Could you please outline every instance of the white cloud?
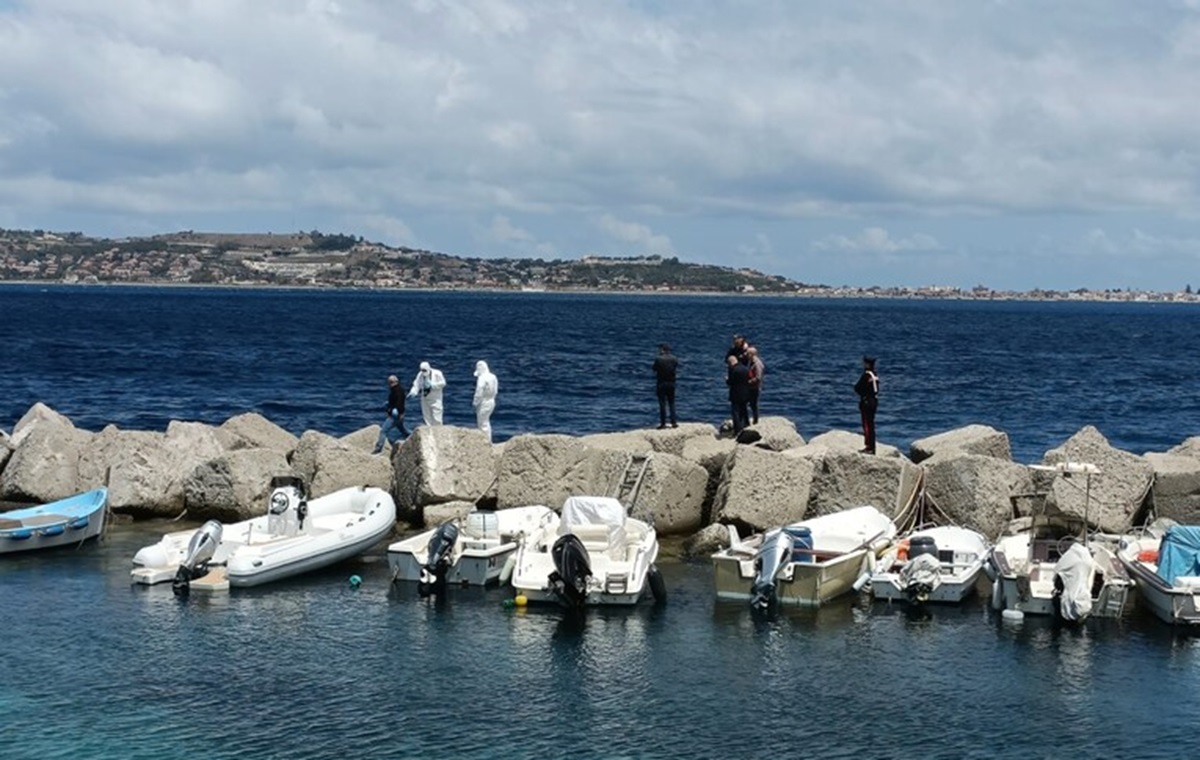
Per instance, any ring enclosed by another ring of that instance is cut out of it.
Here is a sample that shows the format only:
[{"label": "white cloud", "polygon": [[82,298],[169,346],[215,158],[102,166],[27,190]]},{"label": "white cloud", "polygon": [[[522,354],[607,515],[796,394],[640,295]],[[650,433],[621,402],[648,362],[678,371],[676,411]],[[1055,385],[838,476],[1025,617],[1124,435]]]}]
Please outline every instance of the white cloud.
[{"label": "white cloud", "polygon": [[517,227],[512,224],[508,217],[502,215],[498,215],[493,218],[492,224],[489,230],[491,240],[498,243],[523,242],[529,242],[534,240],[534,236],[526,230]]},{"label": "white cloud", "polygon": [[675,255],[670,239],[664,235],[654,233],[648,226],[639,223],[623,221],[605,213],[594,222],[598,228],[611,238],[627,246],[624,255],[657,255],[668,257]]},{"label": "white cloud", "polygon": [[884,228],[870,227],[862,230],[855,236],[832,235],[813,241],[812,248],[817,251],[859,254],[889,254],[910,251],[920,251],[925,252],[942,250],[942,246],[932,236],[920,233],[901,238],[893,238]]}]

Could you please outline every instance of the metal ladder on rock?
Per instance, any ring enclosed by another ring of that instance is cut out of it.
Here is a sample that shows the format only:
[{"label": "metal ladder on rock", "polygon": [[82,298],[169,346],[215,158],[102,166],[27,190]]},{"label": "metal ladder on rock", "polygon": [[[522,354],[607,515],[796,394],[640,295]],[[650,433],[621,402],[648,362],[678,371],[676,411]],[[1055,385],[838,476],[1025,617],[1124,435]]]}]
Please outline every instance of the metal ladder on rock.
[{"label": "metal ladder on rock", "polygon": [[649,453],[631,454],[627,462],[623,475],[617,486],[614,496],[621,504],[625,506],[627,511],[632,511],[637,498],[644,475],[651,457]]}]

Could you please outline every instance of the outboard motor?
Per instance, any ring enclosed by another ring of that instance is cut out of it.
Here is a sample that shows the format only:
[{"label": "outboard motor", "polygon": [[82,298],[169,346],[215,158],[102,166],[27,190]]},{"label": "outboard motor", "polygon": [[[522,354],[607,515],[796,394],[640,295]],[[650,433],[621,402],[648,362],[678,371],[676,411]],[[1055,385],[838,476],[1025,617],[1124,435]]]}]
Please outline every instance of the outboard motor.
[{"label": "outboard motor", "polygon": [[579,538],[573,534],[566,534],[557,539],[551,549],[551,555],[556,569],[549,575],[550,588],[562,604],[569,609],[579,611],[586,601],[588,580],[592,577],[589,553]]},{"label": "outboard motor", "polygon": [[757,610],[767,610],[778,603],[777,578],[793,559],[794,537],[784,530],[776,530],[766,536],[755,558],[757,573],[751,588],[751,608]]},{"label": "outboard motor", "polygon": [[446,577],[449,569],[451,556],[460,531],[455,523],[448,521],[439,526],[429,540],[427,562],[422,566],[418,589],[420,596],[426,597],[433,593],[440,593],[444,590]]},{"label": "outboard motor", "polygon": [[270,486],[272,490],[268,505],[268,530],[273,536],[295,536],[303,530],[303,524],[307,516],[306,490],[302,479],[292,476],[277,476],[272,478]]},{"label": "outboard motor", "polygon": [[934,536],[916,535],[909,538],[908,560],[900,570],[900,579],[906,596],[911,603],[924,603],[941,583],[941,564],[938,554],[938,549]]},{"label": "outboard motor", "polygon": [[191,538],[172,584],[173,590],[178,594],[185,595],[190,591],[190,580],[206,575],[208,569],[208,565],[221,541],[223,529],[221,523],[215,520],[209,520],[202,525]]}]

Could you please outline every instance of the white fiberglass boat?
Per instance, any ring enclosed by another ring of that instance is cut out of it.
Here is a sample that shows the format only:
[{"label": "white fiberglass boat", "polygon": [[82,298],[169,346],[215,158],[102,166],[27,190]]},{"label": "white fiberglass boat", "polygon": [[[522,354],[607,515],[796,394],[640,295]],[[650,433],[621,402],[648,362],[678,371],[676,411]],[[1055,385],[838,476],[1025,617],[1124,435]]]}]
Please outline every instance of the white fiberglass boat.
[{"label": "white fiberglass boat", "polygon": [[190,588],[218,591],[234,587],[255,586],[317,569],[361,554],[388,535],[395,523],[395,506],[390,494],[376,487],[349,487],[310,501],[306,498],[303,481],[293,477],[274,477],[267,515],[227,525],[211,520],[199,528],[166,534],[159,542],[140,549],[134,556],[133,582],[146,585],[169,581],[182,593]]},{"label": "white fiberglass boat", "polygon": [[514,555],[524,537],[547,530],[552,532],[557,529],[559,517],[551,508],[537,505],[491,511],[475,510],[466,515],[465,519],[448,521],[437,527],[389,545],[387,552],[393,580],[418,581],[422,595],[441,593],[447,584],[481,586],[504,580],[501,576],[506,564]]},{"label": "white fiberglass boat", "polygon": [[1200,526],[1168,525],[1162,531],[1152,527],[1144,536],[1127,539],[1118,551],[1120,561],[1136,581],[1139,600],[1147,605],[1159,619],[1169,624],[1200,626]]},{"label": "white fiberglass boat", "polygon": [[649,589],[657,601],[665,601],[665,589],[655,563],[659,548],[655,529],[644,522],[627,516],[624,506],[615,498],[574,496],[565,501],[559,523],[547,525],[526,537],[517,549],[512,581],[515,592],[532,602],[557,602],[572,610],[595,605],[632,605],[637,603]]},{"label": "white fiberglass boat", "polygon": [[914,603],[935,602],[959,603],[972,592],[987,560],[988,546],[986,539],[977,532],[957,526],[938,526],[915,531],[889,548],[876,564],[870,580],[872,595],[879,599],[908,601]]},{"label": "white fiberglass boat", "polygon": [[893,543],[897,528],[891,519],[873,506],[863,506],[775,528],[740,540],[734,527],[730,526],[730,547],[712,555],[717,599],[746,600],[756,609],[766,609],[778,604],[815,607],[852,590],[872,567],[877,555]]}]

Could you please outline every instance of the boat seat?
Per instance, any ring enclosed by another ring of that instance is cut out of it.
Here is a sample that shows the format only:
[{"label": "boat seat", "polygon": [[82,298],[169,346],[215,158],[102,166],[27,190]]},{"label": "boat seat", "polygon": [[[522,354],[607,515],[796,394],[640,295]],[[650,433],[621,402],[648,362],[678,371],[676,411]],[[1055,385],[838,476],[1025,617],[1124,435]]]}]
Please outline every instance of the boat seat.
[{"label": "boat seat", "polygon": [[569,532],[575,535],[589,552],[608,553],[613,559],[624,559],[625,553],[625,531],[623,526],[608,524],[579,524],[570,526]]}]

